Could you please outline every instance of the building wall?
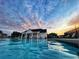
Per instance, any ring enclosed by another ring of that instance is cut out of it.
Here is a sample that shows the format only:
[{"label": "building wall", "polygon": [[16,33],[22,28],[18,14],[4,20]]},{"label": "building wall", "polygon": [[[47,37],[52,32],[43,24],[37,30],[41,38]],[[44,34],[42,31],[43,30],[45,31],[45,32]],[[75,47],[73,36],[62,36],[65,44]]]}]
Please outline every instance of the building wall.
[{"label": "building wall", "polygon": [[47,33],[40,33],[40,38],[47,38]]},{"label": "building wall", "polygon": [[39,39],[39,34],[35,33],[33,33],[33,38],[37,38],[38,37]]},{"label": "building wall", "polygon": [[[35,33],[30,33],[30,37],[29,38],[47,38],[47,33],[37,33],[39,34]],[[29,34],[25,34],[25,38],[28,38],[28,35]],[[32,34],[33,34],[33,35],[32,36]]]},{"label": "building wall", "polygon": [[29,39],[30,38],[47,38],[47,32],[42,31],[44,32],[40,32],[40,30],[36,31],[27,30],[29,31],[25,31],[25,38],[29,37],[28,36],[29,33],[30,35]]},{"label": "building wall", "polygon": [[69,31],[65,33],[64,32],[65,37],[71,38],[75,38],[78,37],[79,39],[79,29],[76,33],[75,29],[74,31]]}]

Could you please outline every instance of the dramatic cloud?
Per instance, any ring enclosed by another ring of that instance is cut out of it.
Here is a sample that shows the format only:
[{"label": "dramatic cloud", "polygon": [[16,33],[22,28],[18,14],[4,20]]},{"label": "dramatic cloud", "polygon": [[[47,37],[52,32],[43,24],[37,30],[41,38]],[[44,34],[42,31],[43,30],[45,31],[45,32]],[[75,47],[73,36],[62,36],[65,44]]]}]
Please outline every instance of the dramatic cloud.
[{"label": "dramatic cloud", "polygon": [[[66,18],[70,17],[71,18],[70,16],[69,16],[74,9],[74,11],[79,8],[78,5],[79,7],[79,0],[72,0],[74,1],[70,0],[0,0],[0,30],[15,31],[22,31],[26,30],[30,28],[42,28],[51,29],[47,32],[57,32],[57,33],[61,31],[63,31],[67,28],[69,28],[67,25],[77,24],[79,21],[76,19],[79,19],[79,18],[77,15],[76,18],[74,18],[70,21],[71,20]],[[69,21],[71,22],[68,24]],[[65,29],[64,27],[65,25]],[[73,20],[74,19],[76,20]]]},{"label": "dramatic cloud", "polygon": [[72,25],[79,25],[79,15],[78,15],[74,17],[70,20],[69,24]]},{"label": "dramatic cloud", "polygon": [[69,18],[68,26],[72,26],[79,25],[79,9],[77,9],[73,12],[72,12]]}]

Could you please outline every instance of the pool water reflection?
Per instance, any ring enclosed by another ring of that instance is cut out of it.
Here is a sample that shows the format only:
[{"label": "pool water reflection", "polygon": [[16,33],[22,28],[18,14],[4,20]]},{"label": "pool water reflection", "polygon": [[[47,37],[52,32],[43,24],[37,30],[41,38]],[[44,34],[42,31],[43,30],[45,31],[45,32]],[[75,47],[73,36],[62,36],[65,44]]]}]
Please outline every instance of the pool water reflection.
[{"label": "pool water reflection", "polygon": [[11,39],[7,39],[3,41],[0,41],[0,59],[79,59],[79,54],[78,56],[79,49],[64,43],[62,43],[55,41],[48,41],[45,39],[25,39],[21,40]]}]

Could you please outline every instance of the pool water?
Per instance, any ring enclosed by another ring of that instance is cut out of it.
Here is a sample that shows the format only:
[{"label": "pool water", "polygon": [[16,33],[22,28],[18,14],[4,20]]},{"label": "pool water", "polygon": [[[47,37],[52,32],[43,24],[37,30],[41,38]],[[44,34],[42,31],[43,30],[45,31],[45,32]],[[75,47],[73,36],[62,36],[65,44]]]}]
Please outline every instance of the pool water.
[{"label": "pool water", "polygon": [[64,43],[59,42],[52,40],[53,41],[48,41],[45,39],[21,39],[23,40],[10,39],[6,38],[8,39],[0,40],[0,59],[79,59],[79,54],[78,56],[79,49]]}]

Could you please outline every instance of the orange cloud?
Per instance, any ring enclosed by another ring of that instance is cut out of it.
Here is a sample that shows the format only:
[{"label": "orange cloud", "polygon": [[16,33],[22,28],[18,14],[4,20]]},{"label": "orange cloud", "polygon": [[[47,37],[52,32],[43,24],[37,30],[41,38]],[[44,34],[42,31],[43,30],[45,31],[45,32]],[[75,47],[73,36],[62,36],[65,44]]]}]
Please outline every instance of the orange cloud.
[{"label": "orange cloud", "polygon": [[75,25],[79,25],[79,13],[78,15],[74,17],[69,21],[69,25],[73,25],[71,26]]}]

